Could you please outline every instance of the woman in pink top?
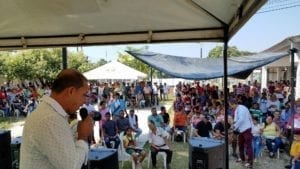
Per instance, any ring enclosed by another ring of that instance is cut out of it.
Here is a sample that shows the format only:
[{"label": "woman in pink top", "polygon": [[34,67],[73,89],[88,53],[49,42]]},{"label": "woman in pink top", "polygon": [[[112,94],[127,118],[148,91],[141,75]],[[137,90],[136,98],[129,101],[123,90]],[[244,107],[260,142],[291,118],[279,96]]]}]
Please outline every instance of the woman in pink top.
[{"label": "woman in pink top", "polygon": [[106,113],[110,111],[109,110],[107,106],[105,101],[101,101],[99,104],[99,107],[98,108],[102,118],[101,119],[99,122],[99,135],[102,139],[103,137],[103,129],[102,127],[106,121],[105,117],[104,119]]}]

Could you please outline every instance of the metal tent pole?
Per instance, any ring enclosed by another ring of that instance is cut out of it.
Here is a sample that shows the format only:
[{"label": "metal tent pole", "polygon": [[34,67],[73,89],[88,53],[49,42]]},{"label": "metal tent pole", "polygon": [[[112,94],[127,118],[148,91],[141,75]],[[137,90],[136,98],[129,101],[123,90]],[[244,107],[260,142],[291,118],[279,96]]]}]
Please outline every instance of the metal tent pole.
[{"label": "metal tent pole", "polygon": [[229,169],[229,153],[228,130],[227,125],[228,127],[228,111],[229,107],[228,102],[228,92],[227,87],[228,81],[227,77],[228,77],[227,67],[227,63],[228,51],[227,53],[228,47],[228,26],[226,26],[224,30],[224,41],[223,58],[224,71],[223,84],[224,97],[225,115],[225,168],[228,169]]},{"label": "metal tent pole", "polygon": [[68,48],[64,47],[62,49],[62,65],[63,69],[66,69],[67,67],[67,49]]},{"label": "metal tent pole", "polygon": [[295,104],[295,60],[294,58],[296,51],[297,53],[297,49],[292,47],[292,44],[291,46],[290,52],[291,60],[291,80],[290,84],[291,90],[290,98],[291,104],[292,122],[291,127],[291,134],[290,141],[294,140],[293,139],[294,133],[294,122],[295,106],[294,108]]}]

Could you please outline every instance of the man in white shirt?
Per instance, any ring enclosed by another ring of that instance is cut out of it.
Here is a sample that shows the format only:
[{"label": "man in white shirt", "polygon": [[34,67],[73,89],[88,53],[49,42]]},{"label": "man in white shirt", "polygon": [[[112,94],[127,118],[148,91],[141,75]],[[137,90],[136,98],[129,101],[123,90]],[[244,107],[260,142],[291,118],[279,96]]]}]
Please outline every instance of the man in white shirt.
[{"label": "man in white shirt", "polygon": [[170,164],[172,159],[172,155],[173,151],[171,150],[169,145],[168,142],[168,134],[164,129],[155,126],[154,121],[150,120],[148,123],[149,128],[150,130],[149,137],[149,141],[151,153],[152,164],[152,168],[155,169],[156,169],[156,156],[158,152],[165,152],[167,156],[167,169],[170,169]]},{"label": "man in white shirt", "polygon": [[136,134],[135,135],[136,138],[140,136],[142,134],[142,130],[139,128],[138,121],[138,117],[135,113],[134,109],[132,109],[129,111],[129,115],[127,117],[129,121],[130,126]]},{"label": "man in white shirt", "polygon": [[78,135],[77,141],[73,139],[72,132],[68,123],[69,114],[74,114],[82,104],[86,101],[88,89],[89,89],[87,80],[79,71],[72,69],[65,69],[58,74],[52,85],[52,91],[50,97],[45,95],[37,108],[31,115],[27,117],[23,132],[21,151],[20,168],[23,169],[80,169],[83,163],[87,163],[88,147],[87,141],[89,135],[90,135],[93,127],[92,118],[88,116],[83,120],[78,123],[77,131]]},{"label": "man in white shirt", "polygon": [[239,132],[238,139],[239,151],[240,157],[243,162],[245,162],[245,150],[248,157],[247,162],[246,160],[245,166],[248,168],[252,168],[253,162],[253,158],[252,139],[253,135],[252,137],[251,129],[253,124],[251,115],[247,107],[241,104],[246,99],[240,99],[242,100],[238,103],[234,101],[230,103],[231,109],[235,109],[234,116],[234,123],[233,127],[234,131]]}]

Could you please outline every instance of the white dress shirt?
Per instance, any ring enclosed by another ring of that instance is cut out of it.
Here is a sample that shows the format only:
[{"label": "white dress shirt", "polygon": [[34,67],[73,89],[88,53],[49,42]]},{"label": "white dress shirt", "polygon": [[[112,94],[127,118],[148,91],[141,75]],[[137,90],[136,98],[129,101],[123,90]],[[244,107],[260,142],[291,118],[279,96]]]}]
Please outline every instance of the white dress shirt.
[{"label": "white dress shirt", "polygon": [[242,133],[248,129],[252,128],[253,122],[252,124],[252,119],[249,111],[248,108],[243,105],[238,105],[235,110],[234,121],[234,129],[237,130]]},{"label": "white dress shirt", "polygon": [[38,107],[31,115],[27,117],[24,128],[21,146],[21,150],[20,169],[80,169],[83,163],[87,161],[88,145],[85,141],[81,140],[74,141],[72,133],[68,123],[68,115],[59,104],[53,99],[45,95]]},{"label": "white dress shirt", "polygon": [[163,129],[159,127],[156,128],[156,133],[153,133],[150,129],[149,134],[149,143],[158,146],[162,149],[169,149],[168,145],[166,145],[166,143],[164,139],[168,137],[168,133]]}]

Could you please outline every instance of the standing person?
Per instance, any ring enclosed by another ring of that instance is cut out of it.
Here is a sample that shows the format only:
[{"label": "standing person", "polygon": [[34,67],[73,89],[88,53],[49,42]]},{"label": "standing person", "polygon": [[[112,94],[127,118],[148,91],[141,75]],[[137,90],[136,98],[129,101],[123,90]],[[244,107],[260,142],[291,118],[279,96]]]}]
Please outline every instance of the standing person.
[{"label": "standing person", "polygon": [[300,134],[298,131],[294,133],[294,137],[291,147],[290,152],[291,160],[291,164],[293,165],[289,165],[284,168],[299,169],[300,169]]},{"label": "standing person", "polygon": [[163,88],[163,96],[164,100],[168,99],[168,96],[169,88],[166,83],[164,83]]},{"label": "standing person", "polygon": [[[233,127],[234,131],[235,131],[239,132],[238,139],[239,151],[240,157],[242,162],[246,162],[244,165],[248,168],[252,168],[253,162],[253,157],[252,140],[252,136],[253,138],[251,131],[252,125],[253,125],[251,116],[249,111],[248,108],[240,103],[236,103],[234,101],[230,103],[231,108],[235,109],[234,116],[234,123]],[[248,157],[247,161],[246,161],[245,156],[245,151]],[[245,98],[241,97],[241,102]]]},{"label": "standing person", "polygon": [[261,152],[262,146],[263,148],[262,142],[262,138],[261,133],[262,135],[262,128],[264,127],[262,124],[261,126],[257,117],[253,117],[253,124],[252,131],[251,131],[253,136],[252,143],[254,155],[254,162],[256,162],[259,157],[259,155]]},{"label": "standing person", "polygon": [[86,101],[88,89],[89,89],[87,80],[79,71],[72,69],[65,69],[60,72],[52,84],[52,91],[50,97],[45,95],[37,108],[26,120],[23,132],[21,151],[20,168],[23,169],[77,169],[81,168],[82,164],[87,161],[88,149],[87,141],[93,127],[92,118],[88,116],[88,117],[78,123],[77,131],[78,135],[77,140],[74,140],[68,121],[69,114],[74,114],[82,104]]}]

